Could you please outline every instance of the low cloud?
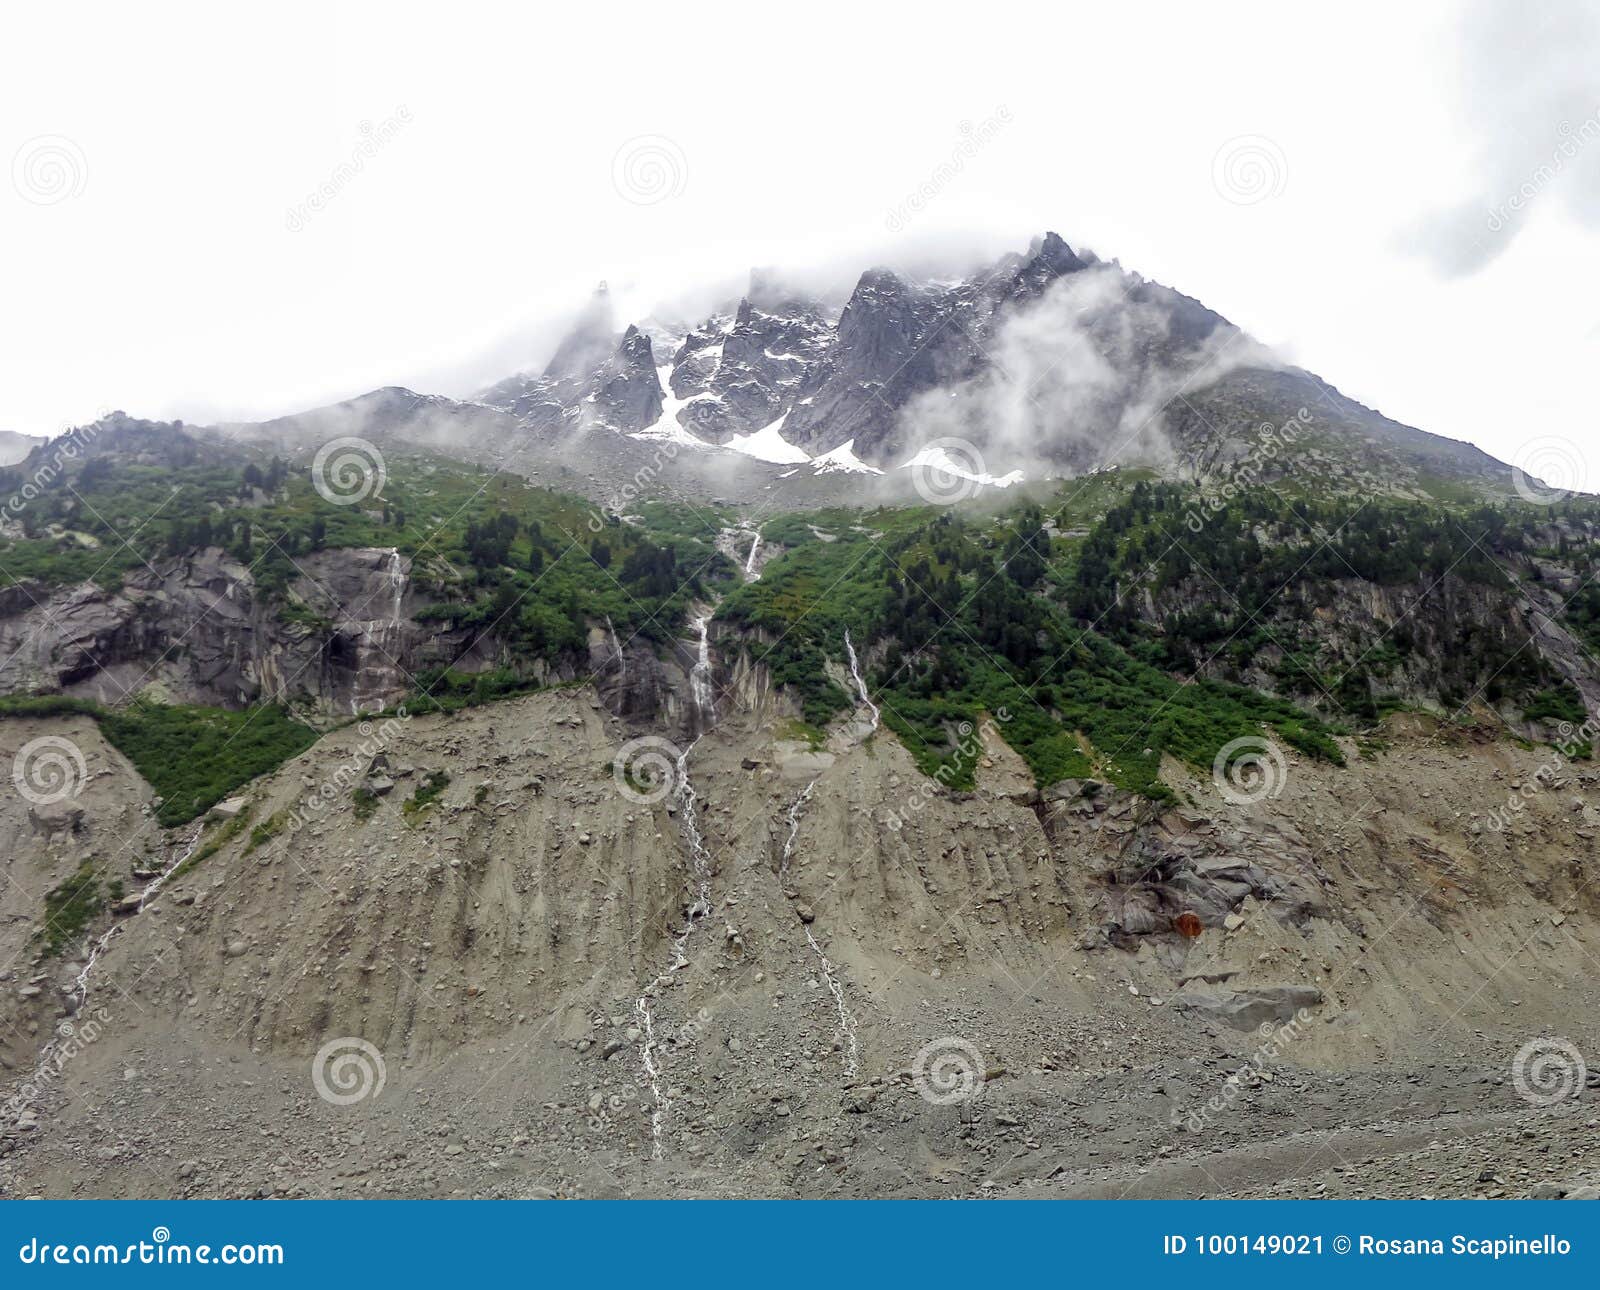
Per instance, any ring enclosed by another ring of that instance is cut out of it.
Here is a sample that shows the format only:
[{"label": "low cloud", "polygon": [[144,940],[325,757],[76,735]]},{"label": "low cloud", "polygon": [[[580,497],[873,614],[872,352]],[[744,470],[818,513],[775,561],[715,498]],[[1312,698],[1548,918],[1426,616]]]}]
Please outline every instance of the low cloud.
[{"label": "low cloud", "polygon": [[1475,0],[1463,10],[1460,32],[1459,118],[1463,134],[1474,141],[1470,196],[1428,217],[1407,239],[1408,248],[1451,277],[1477,272],[1509,248],[1537,206],[1558,205],[1587,228],[1600,227],[1600,77],[1600,13],[1590,0],[1557,0],[1527,7]]},{"label": "low cloud", "polygon": [[913,447],[937,439],[962,439],[979,447],[991,472],[1021,468],[1030,475],[1075,473],[1116,464],[1170,464],[1175,457],[1163,414],[1173,400],[1205,388],[1241,366],[1277,366],[1269,352],[1189,299],[1109,265],[1100,265],[1060,279],[1035,303],[1007,315],[986,347],[989,367],[974,379],[923,393],[902,409],[902,441]]}]

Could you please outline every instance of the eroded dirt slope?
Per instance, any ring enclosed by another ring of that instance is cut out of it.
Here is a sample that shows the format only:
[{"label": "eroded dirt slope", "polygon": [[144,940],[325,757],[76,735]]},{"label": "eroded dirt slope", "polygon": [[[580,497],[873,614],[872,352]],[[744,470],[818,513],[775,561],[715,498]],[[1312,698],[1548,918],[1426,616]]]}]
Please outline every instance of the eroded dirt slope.
[{"label": "eroded dirt slope", "polygon": [[[1339,769],[1285,755],[1277,792],[1234,804],[1211,781],[1169,769],[1182,803],[1164,808],[1091,783],[1037,790],[1002,741],[973,731],[979,790],[951,794],[920,775],[896,740],[859,713],[819,747],[785,741],[783,712],[754,686],[702,737],[655,748],[667,768],[686,747],[690,797],[654,788],[634,740],[661,737],[615,719],[591,689],[558,690],[454,715],[340,730],[246,791],[225,817],[165,834],[149,820],[149,790],[88,723],[0,723],[10,742],[55,733],[84,749],[90,778],[66,809],[5,800],[9,871],[0,1016],[7,1098],[0,1183],[9,1195],[1465,1194],[1591,1185],[1599,1168],[1594,1097],[1563,1048],[1518,1059],[1537,1040],[1599,1054],[1594,889],[1600,786],[1585,762],[1541,774],[1553,755],[1397,717],[1383,746]],[[45,895],[88,860],[132,896],[44,955]],[[90,950],[112,930],[80,987]]]}]

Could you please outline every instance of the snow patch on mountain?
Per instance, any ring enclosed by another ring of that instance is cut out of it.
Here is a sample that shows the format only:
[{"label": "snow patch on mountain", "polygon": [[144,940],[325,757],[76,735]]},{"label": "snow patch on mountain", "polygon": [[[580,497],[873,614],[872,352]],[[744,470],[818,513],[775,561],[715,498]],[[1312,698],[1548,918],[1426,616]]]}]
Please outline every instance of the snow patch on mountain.
[{"label": "snow patch on mountain", "polygon": [[812,460],[810,455],[786,441],[781,434],[781,429],[787,417],[786,413],[767,426],[749,435],[736,435],[729,439],[724,447],[773,464],[794,464],[807,463]]},{"label": "snow patch on mountain", "polygon": [[673,369],[669,366],[657,367],[657,373],[663,392],[662,413],[654,423],[629,435],[633,439],[673,443],[683,446],[705,448],[712,446],[683,428],[678,419],[679,411],[696,400],[708,396],[696,395],[682,400],[672,394],[671,377]]},{"label": "snow patch on mountain", "polygon": [[882,470],[866,463],[856,456],[853,450],[855,440],[851,439],[830,451],[812,459],[812,465],[818,473],[857,473],[884,474]]},{"label": "snow patch on mountain", "polygon": [[928,444],[914,456],[895,469],[904,470],[919,468],[990,487],[1005,488],[1024,482],[1025,476],[1021,470],[1013,470],[999,476],[983,471],[975,472],[969,469],[945,448],[937,444]]}]

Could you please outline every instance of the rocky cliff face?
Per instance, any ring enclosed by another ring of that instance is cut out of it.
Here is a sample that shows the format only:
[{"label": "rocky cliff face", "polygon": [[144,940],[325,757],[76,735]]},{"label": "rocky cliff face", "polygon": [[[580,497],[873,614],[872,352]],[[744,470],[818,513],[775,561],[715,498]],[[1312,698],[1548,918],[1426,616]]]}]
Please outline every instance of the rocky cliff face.
[{"label": "rocky cliff face", "polygon": [[545,434],[596,429],[633,433],[653,425],[661,416],[663,395],[657,375],[651,338],[631,324],[618,337],[608,295],[603,287],[539,375],[517,375],[494,385],[479,396],[481,403],[510,411],[524,427]]},{"label": "rocky cliff face", "polygon": [[[1554,739],[1554,721],[1525,722],[1521,710],[1531,694],[1561,683],[1570,684],[1587,711],[1597,711],[1600,685],[1593,662],[1559,621],[1559,594],[1547,603],[1541,582],[1529,579],[1527,562],[1507,560],[1505,585],[1489,585],[1450,573],[1425,572],[1413,581],[1389,585],[1356,578],[1326,578],[1285,586],[1251,623],[1264,640],[1250,651],[1205,650],[1198,662],[1200,674],[1286,695],[1329,710],[1363,710],[1366,702],[1390,702],[1434,710],[1453,708],[1453,696],[1480,696],[1527,738]],[[1188,579],[1142,598],[1142,618],[1154,629],[1181,616],[1214,612],[1225,617],[1238,607],[1229,590],[1205,577]]]},{"label": "rocky cliff face", "polygon": [[0,693],[59,692],[115,704],[150,688],[174,701],[232,707],[270,700],[342,714],[379,708],[400,698],[409,688],[408,677],[431,661],[448,662],[464,641],[419,629],[408,616],[416,604],[409,588],[409,561],[392,551],[357,548],[313,553],[302,558],[290,597],[301,606],[299,616],[285,619],[280,598],[263,598],[249,569],[215,547],[132,572],[115,592],[91,583],[53,590],[32,584],[9,588],[0,602]]},{"label": "rocky cliff face", "polygon": [[684,403],[677,420],[684,428],[707,442],[722,443],[735,434],[751,434],[773,423],[789,409],[802,378],[826,348],[831,333],[819,303],[800,296],[774,292],[763,294],[760,308],[748,297],[741,300],[730,322],[712,319],[688,335],[673,355],[669,379],[673,396]]}]

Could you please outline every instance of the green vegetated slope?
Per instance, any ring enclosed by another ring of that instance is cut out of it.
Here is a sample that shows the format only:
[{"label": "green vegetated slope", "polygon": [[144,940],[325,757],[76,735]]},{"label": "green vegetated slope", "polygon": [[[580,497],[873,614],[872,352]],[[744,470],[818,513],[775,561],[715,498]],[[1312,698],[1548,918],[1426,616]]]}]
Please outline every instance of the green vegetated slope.
[{"label": "green vegetated slope", "polygon": [[159,704],[138,700],[117,709],[63,696],[13,697],[0,698],[0,717],[84,715],[94,718],[109,742],[123,753],[163,800],[156,814],[161,824],[171,826],[192,820],[245,783],[307,749],[319,737],[317,732],[292,718],[279,706],[263,706],[239,710]]},{"label": "green vegetated slope", "polygon": [[[826,667],[842,659],[847,627],[860,650],[873,646],[869,682],[889,724],[927,770],[970,785],[974,758],[960,733],[987,713],[1043,785],[1068,776],[1098,776],[1158,798],[1168,794],[1157,778],[1163,753],[1203,769],[1228,742],[1269,729],[1302,753],[1340,761],[1335,733],[1360,729],[1400,702],[1384,684],[1406,673],[1414,652],[1436,648],[1400,616],[1363,634],[1330,627],[1326,614],[1341,587],[1405,587],[1408,605],[1460,584],[1511,595],[1504,563],[1528,555],[1553,523],[1589,533],[1585,543],[1566,542],[1573,578],[1593,577],[1597,554],[1594,505],[1575,502],[1573,515],[1553,515],[1545,508],[1461,507],[1383,500],[1293,498],[1267,489],[1246,491],[1191,526],[1195,498],[1180,488],[1128,476],[1068,485],[1044,510],[1030,503],[997,517],[931,509],[785,516],[763,525],[764,539],[791,549],[725,602],[719,617],[746,631],[741,648],[802,697],[807,722],[818,727],[853,703]],[[1475,697],[1513,709],[1530,722],[1582,719],[1577,692],[1514,633],[1501,635],[1447,609],[1442,618],[1452,632],[1432,699],[1446,711]],[[1226,680],[1228,672],[1269,677],[1267,688]]]},{"label": "green vegetated slope", "polygon": [[[52,586],[92,581],[114,589],[130,571],[215,546],[249,567],[260,593],[276,600],[282,617],[316,628],[327,624],[313,590],[304,601],[293,592],[300,562],[316,552],[337,548],[393,548],[411,559],[413,587],[438,602],[422,613],[423,620],[492,632],[520,658],[553,660],[585,647],[588,622],[611,620],[619,632],[663,643],[674,636],[688,602],[734,572],[712,545],[722,518],[716,511],[657,503],[643,506],[635,524],[603,514],[582,498],[537,487],[516,476],[427,455],[391,453],[381,494],[352,505],[336,505],[314,489],[310,467],[198,442],[169,425],[125,419],[93,443],[94,454],[66,464],[63,474],[19,512],[22,536],[0,537],[0,587],[31,579]],[[0,494],[21,487],[28,474],[22,467],[0,472]],[[118,453],[123,443],[142,452]]]},{"label": "green vegetated slope", "polygon": [[720,617],[759,634],[743,647],[803,696],[807,722],[820,725],[853,701],[825,672],[826,658],[841,659],[843,630],[849,628],[859,646],[876,646],[868,681],[886,722],[905,742],[923,769],[959,786],[971,784],[975,758],[963,746],[962,730],[989,716],[1043,784],[1069,777],[1099,776],[1157,797],[1167,795],[1157,776],[1163,752],[1206,766],[1226,743],[1271,727],[1296,748],[1334,761],[1341,758],[1329,724],[1287,702],[1241,686],[1176,679],[1077,617],[1056,579],[1070,576],[1072,539],[1053,541],[1040,530],[1038,513],[1028,512],[1017,522],[970,522],[953,513],[928,510],[786,518],[763,527],[764,538],[794,548],[726,601]]},{"label": "green vegetated slope", "polygon": [[[1241,674],[1251,668],[1270,676],[1273,689],[1349,719],[1369,722],[1394,705],[1420,672],[1429,675],[1432,700],[1450,710],[1474,697],[1515,710],[1528,720],[1582,720],[1581,699],[1504,614],[1475,615],[1467,601],[1478,590],[1508,604],[1514,590],[1507,568],[1520,568],[1554,518],[1540,509],[1476,505],[1454,508],[1374,498],[1288,498],[1267,488],[1242,492],[1216,511],[1197,512],[1191,498],[1173,486],[1135,486],[1084,542],[1063,582],[1071,609],[1157,667],[1187,675],[1200,668]],[[1349,597],[1365,603],[1367,589],[1395,589],[1408,608],[1388,621],[1352,622]],[[1591,539],[1587,556],[1573,554],[1592,579],[1599,547]]]},{"label": "green vegetated slope", "polygon": [[[1558,583],[1570,627],[1600,650],[1600,507],[1584,498],[1542,507],[1349,498],[1281,487],[1242,489],[1217,505],[1136,472],[1110,473],[982,508],[827,510],[775,517],[761,527],[766,544],[783,550],[749,586],[714,546],[718,531],[738,518],[729,508],[645,503],[624,522],[578,498],[440,457],[395,453],[381,497],[337,506],[313,489],[308,466],[194,440],[173,426],[127,420],[23,510],[22,533],[0,539],[0,582],[117,584],[129,571],[219,545],[251,568],[259,589],[285,620],[315,632],[332,627],[296,572],[306,558],[337,547],[394,548],[412,559],[412,586],[429,603],[417,616],[470,640],[491,637],[502,665],[470,676],[441,667],[418,677],[412,710],[488,702],[536,687],[537,663],[584,660],[592,625],[663,647],[682,634],[689,602],[724,595],[718,618],[741,631],[728,638],[798,696],[813,731],[853,704],[836,676],[850,629],[885,718],[925,771],[970,786],[976,758],[967,731],[987,715],[1043,783],[1093,775],[1159,798],[1163,754],[1204,769],[1227,743],[1268,730],[1310,756],[1339,760],[1334,734],[1360,728],[1403,702],[1430,666],[1440,709],[1478,698],[1535,722],[1583,719],[1575,691],[1519,640],[1467,615],[1439,614],[1451,637],[1421,633],[1420,616],[1361,626],[1338,622],[1340,587],[1402,588],[1426,597],[1467,587],[1509,596],[1508,567]],[[0,700],[0,712],[90,714],[163,796],[162,822],[180,823],[310,744],[316,734],[274,706],[235,712],[137,702],[118,711],[58,698]],[[16,470],[0,473],[0,490],[20,484]]]},{"label": "green vegetated slope", "polygon": [[[391,454],[383,493],[355,505],[335,505],[313,487],[309,466],[197,441],[171,425],[122,418],[20,511],[21,533],[0,537],[0,584],[75,585],[89,580],[113,590],[133,571],[162,567],[217,546],[249,568],[258,590],[284,622],[331,633],[332,625],[298,568],[315,553],[342,548],[393,548],[412,559],[412,587],[429,602],[417,619],[458,632],[461,641],[490,637],[506,664],[487,673],[461,674],[440,666],[417,675],[411,710],[449,710],[536,689],[535,664],[586,659],[589,626],[608,623],[620,637],[663,645],[681,633],[687,605],[737,577],[713,544],[726,517],[713,510],[651,502],[626,522],[575,496],[533,486],[523,479],[432,456]],[[242,784],[308,747],[318,734],[275,705],[241,711],[165,705],[143,699],[118,709],[56,696],[0,698],[0,715],[89,714],[161,795],[160,821],[170,825],[192,819]],[[0,470],[0,493],[22,488],[28,473]]]}]

